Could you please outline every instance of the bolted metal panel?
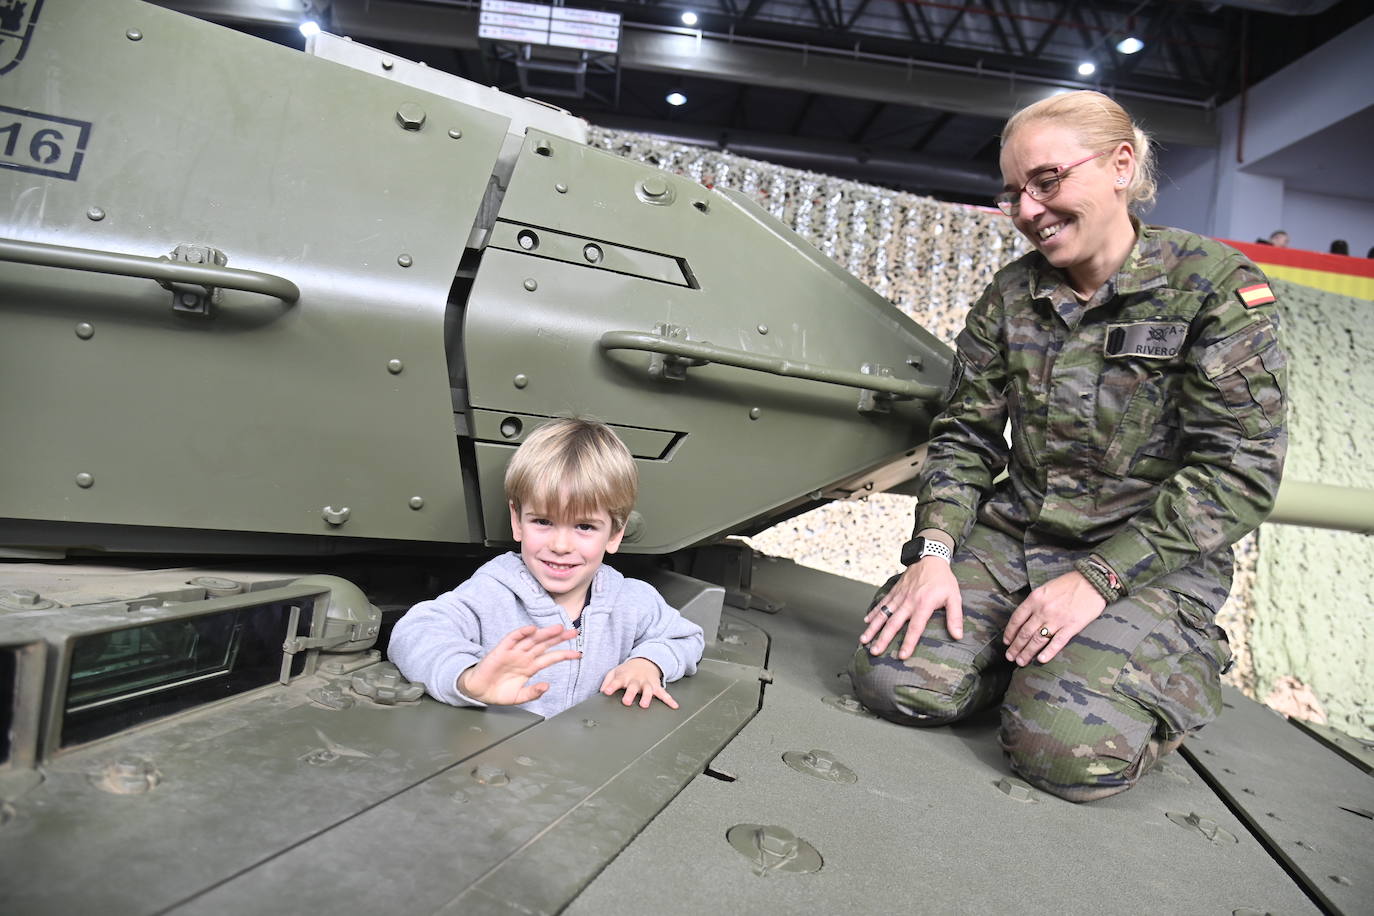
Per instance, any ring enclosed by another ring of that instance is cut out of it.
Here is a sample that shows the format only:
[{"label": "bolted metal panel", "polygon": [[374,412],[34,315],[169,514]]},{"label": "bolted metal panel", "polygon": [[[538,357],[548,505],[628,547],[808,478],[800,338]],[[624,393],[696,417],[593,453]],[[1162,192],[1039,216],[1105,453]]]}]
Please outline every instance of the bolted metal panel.
[{"label": "bolted metal panel", "polygon": [[1183,744],[1183,753],[1206,777],[1246,825],[1285,866],[1308,895],[1326,912],[1370,913],[1374,891],[1374,782],[1368,774],[1288,724],[1284,717],[1248,699],[1232,688],[1225,688],[1226,709],[1217,721]]},{"label": "bolted metal panel", "polygon": [[299,287],[299,299],[222,287],[188,311],[178,297],[207,290],[171,277],[166,290],[156,280],[32,264],[0,263],[0,380],[0,424],[14,432],[0,451],[1,517],[64,522],[459,542],[481,537],[463,499],[443,341],[446,297],[505,132],[505,118],[140,3],[46,0],[21,63],[4,76],[6,102],[26,110],[23,131],[58,130],[59,170],[0,169],[0,196],[14,202],[0,218],[0,238],[152,259],[183,250],[182,261],[211,258],[202,273],[249,271]]},{"label": "bolted metal panel", "polygon": [[[15,800],[13,820],[0,831],[0,894],[8,912],[40,914],[99,912],[115,915],[163,912],[327,830],[541,721],[519,709],[454,709],[429,699],[407,706],[380,706],[350,689],[347,678],[314,676],[190,714],[161,728],[124,734],[64,754],[44,766],[44,781]],[[341,708],[328,706],[319,690],[330,686],[354,701]],[[265,895],[278,910],[304,911],[305,906],[284,906],[279,888]],[[296,882],[308,896],[312,882]],[[242,900],[232,909],[244,912]]]},{"label": "bolted metal panel", "polygon": [[[619,913],[652,882],[656,914],[690,914],[721,909],[734,913],[838,913],[887,911],[896,900],[902,912],[982,914],[1029,913],[1320,913],[1184,759],[1172,754],[1127,793],[1081,806],[1055,798],[1011,776],[998,746],[996,710],[945,728],[907,728],[821,702],[850,688],[845,671],[874,587],[785,562],[759,558],[752,583],[786,605],[777,615],[731,611],[728,618],[768,632],[771,681],[759,713],[712,762],[565,911],[569,914]],[[731,846],[729,830],[740,824],[778,825],[819,852],[824,866],[810,874],[781,874]],[[857,777],[853,783],[822,778],[789,767],[788,751],[828,751]],[[1175,812],[1240,837],[1226,846],[1168,817]],[[1291,772],[1273,765],[1276,778]],[[1335,761],[1366,780],[1354,767]]]},{"label": "bolted metal panel", "polygon": [[[757,711],[761,688],[754,668],[706,660],[696,675],[670,685],[680,710],[656,703],[649,709],[625,708],[618,697],[595,697],[504,741],[361,812],[349,822],[299,845],[174,910],[183,914],[322,912],[389,912],[399,906],[411,913],[557,913],[687,784]],[[444,710],[460,733],[472,710]]]},{"label": "bolted metal panel", "polygon": [[[870,395],[855,387],[634,350],[604,348],[606,332],[630,331],[698,342],[791,365],[803,363],[842,371],[852,378],[873,373],[876,386],[938,392],[949,376],[950,349],[741,194],[717,192],[642,164],[531,131],[500,210],[502,221],[643,252],[679,262],[691,286],[540,256],[538,250],[486,249],[467,303],[464,338],[471,407],[537,416],[587,412],[615,425],[671,431],[681,437],[662,460],[640,460],[642,536],[624,550],[663,552],[710,537],[786,507],[842,479],[881,463],[917,443],[928,419],[927,402]],[[480,442],[476,448],[488,539],[508,538],[499,482],[511,447]]]}]

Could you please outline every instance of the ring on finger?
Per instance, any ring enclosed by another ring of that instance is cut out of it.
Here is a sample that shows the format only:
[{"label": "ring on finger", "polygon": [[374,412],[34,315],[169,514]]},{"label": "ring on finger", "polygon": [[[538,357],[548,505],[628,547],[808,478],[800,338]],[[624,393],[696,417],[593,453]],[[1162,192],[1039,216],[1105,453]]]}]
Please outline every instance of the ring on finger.
[{"label": "ring on finger", "polygon": [[881,605],[879,608],[880,612],[887,616],[889,618],[893,616],[893,611],[889,609],[888,605]]},{"label": "ring on finger", "polygon": [[1046,639],[1051,639],[1053,635],[1047,626],[1043,626],[1039,629],[1038,634],[1039,636]]}]

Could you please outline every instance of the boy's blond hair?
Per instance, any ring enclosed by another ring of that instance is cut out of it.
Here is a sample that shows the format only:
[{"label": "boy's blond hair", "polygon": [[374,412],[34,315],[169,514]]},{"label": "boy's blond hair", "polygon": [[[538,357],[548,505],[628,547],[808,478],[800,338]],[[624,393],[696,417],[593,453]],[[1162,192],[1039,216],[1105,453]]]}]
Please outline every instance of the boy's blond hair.
[{"label": "boy's blond hair", "polygon": [[633,508],[637,493],[638,475],[633,458],[619,437],[605,424],[596,420],[576,417],[549,421],[530,434],[511,458],[505,474],[505,494],[518,513],[524,506],[534,506],[558,518],[584,517],[602,509],[608,513],[615,531],[623,529]]}]

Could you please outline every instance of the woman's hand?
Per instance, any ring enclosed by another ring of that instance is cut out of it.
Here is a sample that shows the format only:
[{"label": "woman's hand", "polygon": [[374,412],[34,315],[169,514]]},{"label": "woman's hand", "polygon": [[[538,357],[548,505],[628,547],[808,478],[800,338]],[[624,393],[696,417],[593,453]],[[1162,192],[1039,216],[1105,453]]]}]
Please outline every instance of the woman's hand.
[{"label": "woman's hand", "polygon": [[886,596],[863,618],[868,625],[858,640],[875,656],[882,655],[905,625],[906,629],[897,657],[905,660],[912,655],[929,620],[935,611],[944,607],[948,634],[957,641],[963,636],[961,595],[958,583],[947,560],[930,555],[909,566]]},{"label": "woman's hand", "polygon": [[465,670],[457,680],[457,689],[467,696],[489,705],[517,705],[536,699],[549,689],[548,681],[530,685],[529,680],[540,671],[556,663],[581,657],[581,651],[553,648],[578,636],[576,629],[565,629],[560,623],[542,628],[530,624],[512,631],[475,665]]},{"label": "woman's hand", "polygon": [[1026,666],[1033,658],[1042,664],[1051,661],[1066,644],[1104,611],[1107,601],[1078,571],[1072,571],[1047,582],[1032,591],[1013,613],[1004,632],[1003,640],[1007,645],[1006,659],[1020,666]]}]

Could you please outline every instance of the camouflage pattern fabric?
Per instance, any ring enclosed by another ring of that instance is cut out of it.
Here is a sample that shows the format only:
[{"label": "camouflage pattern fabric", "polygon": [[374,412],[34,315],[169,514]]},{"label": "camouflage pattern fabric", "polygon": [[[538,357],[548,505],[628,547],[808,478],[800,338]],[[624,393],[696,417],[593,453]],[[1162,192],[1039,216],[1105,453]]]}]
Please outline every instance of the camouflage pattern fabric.
[{"label": "camouflage pattern fabric", "polygon": [[[971,312],[956,342],[957,359],[946,408],[935,421],[918,492],[915,532],[936,528],[953,537],[966,617],[964,641],[949,642],[942,613],[934,615],[912,660],[856,654],[851,673],[859,699],[880,715],[908,724],[937,724],[967,715],[1004,693],[1001,740],[1014,769],[1029,781],[1066,798],[1083,801],[1126,789],[1154,759],[1219,712],[1219,672],[1230,658],[1224,633],[1211,621],[1232,584],[1232,544],[1261,523],[1273,506],[1287,445],[1285,418],[1286,361],[1279,341],[1279,315],[1262,273],[1240,253],[1214,240],[1168,228],[1138,226],[1137,243],[1121,269],[1088,303],[1077,299],[1065,277],[1034,251],[1001,269]],[[1089,552],[1108,563],[1126,593],[1049,662],[1014,671],[1003,659],[1001,628],[1028,591],[1070,571]]]},{"label": "camouflage pattern fabric", "polygon": [[[1009,536],[978,525],[969,536],[981,555],[1000,555],[1003,561],[991,569],[966,546],[953,558],[964,604],[964,638],[956,643],[947,634],[943,610],[933,616],[911,658],[897,659],[898,640],[879,658],[860,647],[849,670],[857,698],[872,711],[902,725],[933,726],[955,721],[1001,701],[1001,744],[1013,771],[1034,785],[1071,801],[1089,801],[1128,789],[1160,757],[1221,712],[1220,674],[1231,658],[1226,637],[1207,607],[1177,592],[1150,586],[1110,606],[1049,663],[1018,668],[1005,660],[1001,635],[1013,610],[1031,591],[1028,583],[1008,592],[1000,583],[1026,580],[1016,543]],[[895,581],[895,576],[874,598],[875,606]]]},{"label": "camouflage pattern fabric", "polygon": [[[1001,270],[972,310],[957,341],[958,373],[949,403],[935,422],[919,492],[915,531],[937,527],[962,544],[977,520],[1018,539],[1024,552],[1033,587],[1066,572],[1063,549],[1088,546],[1114,569],[1129,592],[1151,584],[1183,592],[1216,610],[1230,589],[1231,544],[1260,524],[1272,507],[1286,451],[1285,405],[1286,363],[1278,338],[1280,316],[1272,300],[1248,308],[1239,292],[1266,282],[1262,273],[1238,252],[1214,240],[1161,227],[1141,227],[1138,242],[1122,268],[1089,303],[1080,302],[1061,273],[1034,251]],[[1003,437],[1010,419],[1011,446]]]}]

